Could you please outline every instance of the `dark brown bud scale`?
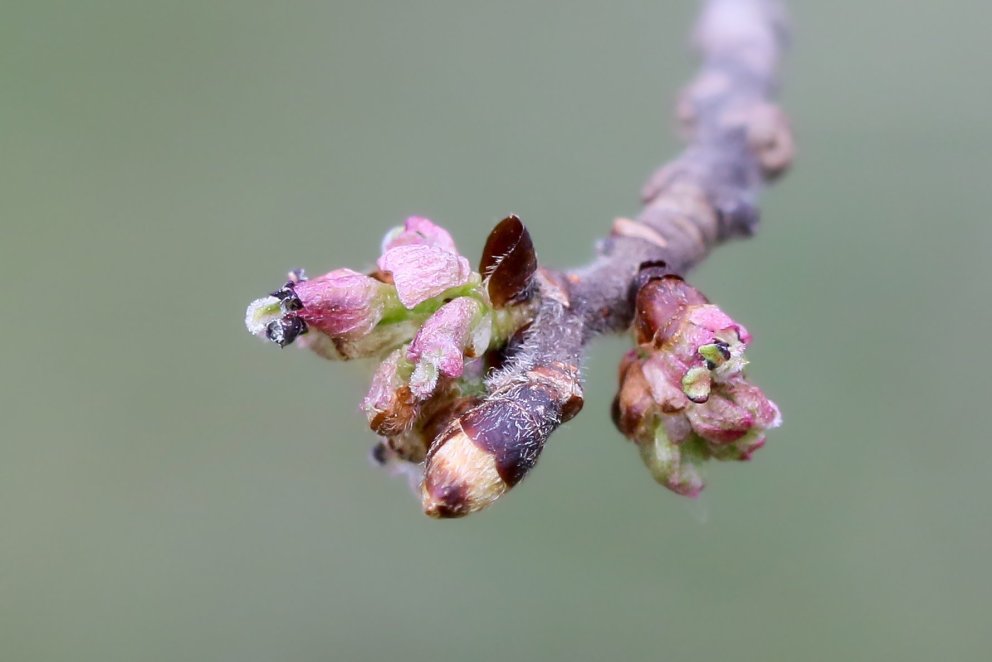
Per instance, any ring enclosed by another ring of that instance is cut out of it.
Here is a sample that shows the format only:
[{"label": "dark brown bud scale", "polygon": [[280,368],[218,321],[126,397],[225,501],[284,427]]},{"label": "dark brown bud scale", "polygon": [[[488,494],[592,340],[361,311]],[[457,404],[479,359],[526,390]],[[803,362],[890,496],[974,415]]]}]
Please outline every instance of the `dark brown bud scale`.
[{"label": "dark brown bud scale", "polygon": [[576,416],[582,409],[584,405],[584,398],[581,388],[576,367],[567,365],[561,362],[550,365],[537,367],[526,374],[535,380],[543,382],[551,386],[557,394],[556,398],[560,405],[560,418],[559,423],[567,422]]},{"label": "dark brown bud scale", "polygon": [[423,437],[427,442],[428,447],[443,433],[454,420],[460,417],[473,407],[479,404],[480,398],[473,396],[464,396],[452,400],[436,410],[424,413],[423,420],[418,426],[422,433]]},{"label": "dark brown bud scale", "polygon": [[493,456],[498,473],[508,486],[515,486],[535,464],[543,448],[544,443],[555,427],[554,422],[560,419],[561,407],[556,390],[548,384],[516,384],[500,398],[488,401],[468,412],[461,419],[461,426],[465,433],[478,447]]},{"label": "dark brown bud scale", "polygon": [[432,517],[458,517],[484,508],[520,481],[536,463],[550,434],[564,421],[574,416],[582,408],[582,395],[576,368],[557,363],[536,367],[524,374],[525,380],[512,382],[496,391],[449,423],[430,448],[427,456],[422,495],[425,512]]},{"label": "dark brown bud scale", "polygon": [[488,280],[487,288],[492,303],[497,309],[528,299],[533,290],[534,274],[537,269],[537,259],[532,240],[526,228],[517,216],[511,215],[499,223],[492,231],[487,239],[482,255],[479,270]]}]

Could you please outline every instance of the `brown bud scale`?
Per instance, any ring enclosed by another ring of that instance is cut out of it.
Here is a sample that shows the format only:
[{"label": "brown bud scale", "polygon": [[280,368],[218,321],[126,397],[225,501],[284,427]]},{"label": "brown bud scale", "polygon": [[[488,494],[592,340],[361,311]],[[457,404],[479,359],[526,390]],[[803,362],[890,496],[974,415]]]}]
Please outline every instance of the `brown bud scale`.
[{"label": "brown bud scale", "polygon": [[488,280],[488,292],[492,303],[497,309],[528,299],[533,289],[533,277],[537,267],[537,259],[532,240],[526,228],[517,216],[511,215],[499,223],[492,231],[487,239],[482,255],[479,270]]},{"label": "brown bud scale", "polygon": [[669,340],[679,325],[681,312],[691,305],[706,304],[707,300],[700,292],[675,275],[668,275],[661,278],[652,280],[641,287],[636,296],[635,321],[636,340],[639,344],[652,343],[656,346],[660,346]]}]

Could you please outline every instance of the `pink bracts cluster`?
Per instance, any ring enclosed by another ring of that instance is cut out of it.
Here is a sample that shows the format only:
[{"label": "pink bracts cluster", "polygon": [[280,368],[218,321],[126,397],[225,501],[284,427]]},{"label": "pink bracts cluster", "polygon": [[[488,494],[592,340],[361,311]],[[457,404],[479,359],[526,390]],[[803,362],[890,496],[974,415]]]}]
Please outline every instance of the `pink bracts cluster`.
[{"label": "pink bracts cluster", "polygon": [[421,430],[438,412],[450,409],[452,402],[482,389],[483,370],[480,357],[495,343],[501,343],[524,322],[526,305],[507,310],[492,303],[482,274],[473,270],[467,258],[459,252],[449,232],[424,217],[412,217],[386,234],[376,269],[364,274],[344,267],[308,280],[301,271],[293,271],[283,287],[249,304],[245,322],[250,332],[284,347],[295,342],[331,359],[380,358],[370,389],[361,405],[373,430],[381,435],[392,456],[415,462],[422,460],[430,443]]},{"label": "pink bracts cluster", "polygon": [[696,497],[704,485],[698,466],[706,459],[746,460],[765,443],[765,431],[780,424],[779,410],[758,388],[746,380],[744,351],[751,338],[746,330],[677,276],[667,275],[650,279],[638,290],[634,333],[638,344],[623,360],[620,367],[620,389],[614,405],[615,422],[621,431],[638,444],[642,458],[657,481],[679,494]]},{"label": "pink bracts cluster", "polygon": [[[331,359],[372,358],[379,361],[360,407],[380,440],[372,454],[378,462],[406,468],[418,479],[424,511],[433,517],[459,517],[486,507],[520,480],[534,464],[548,433],[582,409],[578,362],[541,361],[540,355],[515,379],[499,381],[499,368],[521,345],[544,297],[566,297],[562,284],[539,271],[531,238],[518,218],[511,216],[499,223],[488,238],[477,270],[473,270],[447,231],[424,218],[412,217],[386,235],[375,268],[364,274],[344,267],[311,279],[294,270],[281,288],[249,304],[245,323],[251,332],[281,346],[297,343]],[[696,496],[704,486],[699,467],[704,460],[747,460],[764,443],[766,429],[779,425],[779,409],[743,376],[749,332],[678,277],[648,266],[638,275],[633,330],[637,346],[620,363],[620,389],[613,408],[617,427],[638,445],[642,459],[656,480],[681,495]]]}]

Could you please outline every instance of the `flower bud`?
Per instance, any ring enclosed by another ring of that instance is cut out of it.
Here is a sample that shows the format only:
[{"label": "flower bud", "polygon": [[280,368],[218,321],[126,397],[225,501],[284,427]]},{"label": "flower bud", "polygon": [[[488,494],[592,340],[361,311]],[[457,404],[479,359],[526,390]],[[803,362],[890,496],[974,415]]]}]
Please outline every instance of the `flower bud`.
[{"label": "flower bud", "polygon": [[765,443],[765,430],[778,426],[781,420],[777,407],[755,386],[744,379],[744,351],[751,338],[747,331],[678,277],[666,276],[648,281],[637,293],[634,329],[641,346],[627,355],[621,363],[620,390],[615,403],[614,420],[620,430],[638,444],[643,461],[657,481],[681,495],[696,496],[703,487],[699,466],[705,459],[746,460]]},{"label": "flower bud", "polygon": [[386,251],[378,260],[378,266],[382,271],[391,273],[399,300],[408,309],[414,308],[417,304],[440,295],[450,289],[468,284],[472,279],[473,273],[466,258],[441,248],[419,244],[397,246]]},{"label": "flower bud", "polygon": [[382,318],[391,290],[388,285],[365,275],[343,267],[318,277],[296,283],[292,289],[302,306],[297,315],[310,326],[331,337],[354,338],[368,334]]},{"label": "flower bud", "polygon": [[443,228],[425,218],[413,216],[407,219],[403,227],[396,227],[389,231],[383,239],[381,252],[385,253],[391,249],[399,246],[414,245],[424,245],[439,248],[457,255],[458,253],[455,243],[450,234]]},{"label": "flower bud", "polygon": [[747,436],[754,437],[763,434],[765,430],[780,426],[781,417],[777,406],[766,397],[760,388],[742,379],[738,379],[720,386],[706,403],[688,408],[686,415],[695,433],[713,445],[730,444],[738,442]]},{"label": "flower bud", "polygon": [[481,356],[488,346],[492,329],[491,316],[485,313],[483,305],[477,300],[466,297],[459,297],[444,305],[423,324],[409,348],[407,356],[415,367],[409,384],[416,398],[425,399],[435,390],[439,377],[456,378],[461,377],[465,357]]},{"label": "flower bud", "polygon": [[435,444],[429,453],[421,493],[423,511],[429,516],[435,518],[447,518],[460,517],[483,509],[502,495],[509,487],[498,471],[495,456],[475,443],[456,421]]},{"label": "flower bud", "polygon": [[251,303],[246,312],[246,326],[252,334],[263,337],[282,346],[290,344],[299,336],[313,332],[307,344],[319,353],[330,358],[351,358],[368,355],[384,348],[383,337],[358,347],[353,344],[369,335],[396,300],[391,286],[349,269],[338,269],[308,281],[300,272],[292,272],[290,280],[280,289]]},{"label": "flower bud", "polygon": [[375,372],[368,392],[360,405],[368,418],[371,429],[383,436],[390,437],[403,434],[411,428],[418,414],[417,400],[412,393],[407,381],[410,371],[409,363],[404,359],[405,351],[401,348],[394,351],[381,362]]},{"label": "flower bud", "polygon": [[427,456],[421,502],[427,515],[440,518],[460,517],[485,508],[522,479],[536,463],[548,437],[563,419],[574,415],[581,407],[581,396],[577,381],[570,371],[545,366],[528,373],[529,381],[512,384],[504,390],[496,393],[452,422],[433,444]]}]

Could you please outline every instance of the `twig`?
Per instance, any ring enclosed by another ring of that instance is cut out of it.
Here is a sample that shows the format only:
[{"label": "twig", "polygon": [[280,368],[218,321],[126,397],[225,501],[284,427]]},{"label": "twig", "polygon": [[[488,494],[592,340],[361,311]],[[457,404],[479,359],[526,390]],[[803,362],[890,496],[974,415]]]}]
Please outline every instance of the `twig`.
[{"label": "twig", "polygon": [[[532,404],[507,391],[508,385],[532,382],[534,373],[552,381],[561,399],[544,403],[542,417],[522,417],[528,424],[517,427],[533,448],[531,465],[548,437],[565,419],[560,408],[581,391],[579,365],[584,345],[600,333],[625,331],[632,323],[638,274],[645,265],[663,265],[670,273],[683,274],[702,259],[712,248],[730,238],[752,236],[758,224],[757,198],[763,183],[781,175],[791,163],[794,147],[785,115],[770,101],[777,88],[779,60],[787,38],[781,6],[771,0],[711,0],[706,3],[694,37],[702,58],[701,71],[681,95],[678,106],[679,118],[688,138],[688,147],[676,158],[651,176],[641,195],[644,207],[635,220],[617,219],[591,265],[563,273],[545,272],[542,307],[514,361],[490,381],[491,399],[507,409],[533,410]],[[516,437],[502,437],[502,442],[510,447],[521,442]],[[515,466],[514,475],[522,475],[529,467]]]},{"label": "twig", "polygon": [[413,218],[387,237],[378,271],[368,276],[342,269],[310,281],[295,273],[283,288],[251,304],[246,321],[251,331],[285,346],[301,335],[307,345],[330,359],[388,355],[380,365],[364,405],[373,429],[386,439],[375,456],[423,464],[422,496],[425,513],[437,517],[461,516],[487,506],[531,470],[551,432],[582,409],[581,358],[586,344],[598,334],[634,329],[639,347],[624,360],[615,415],[619,429],[639,444],[645,462],[659,481],[681,494],[697,494],[703,483],[689,463],[706,458],[745,459],[764,442],[763,430],[778,424],[778,409],[742,377],[748,333],[675,275],[682,275],[724,240],[752,235],[758,224],[757,198],[762,185],[784,173],[795,151],[785,115],[772,103],[786,34],[782,10],[776,0],[707,0],[695,32],[702,68],[678,100],[677,114],[688,143],[684,151],[650,178],[642,193],[643,208],[635,219],[617,218],[591,265],[568,271],[539,270],[529,236],[518,218],[507,218],[489,237],[479,273],[473,274],[448,233],[425,219]]}]

